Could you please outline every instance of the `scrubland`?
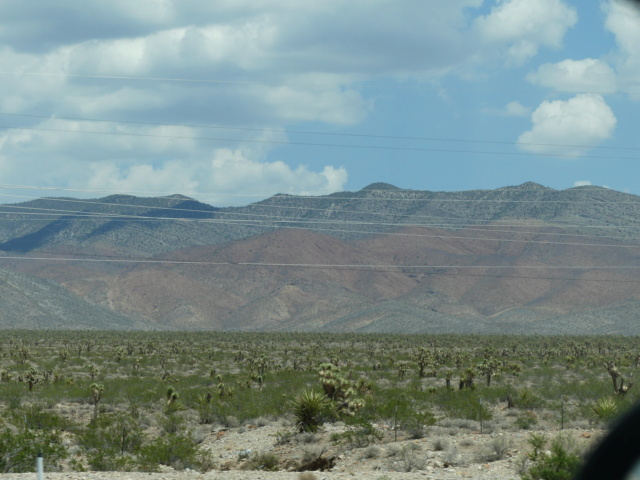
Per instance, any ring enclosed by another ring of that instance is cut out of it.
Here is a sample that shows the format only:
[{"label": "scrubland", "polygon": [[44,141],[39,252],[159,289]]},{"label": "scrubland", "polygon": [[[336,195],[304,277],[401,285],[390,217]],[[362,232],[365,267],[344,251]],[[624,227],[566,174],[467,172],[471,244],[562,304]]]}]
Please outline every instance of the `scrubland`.
[{"label": "scrubland", "polygon": [[131,472],[242,472],[251,471],[367,473],[367,479],[398,478],[401,473],[418,472],[440,478],[467,473],[474,478],[525,478],[542,462],[549,462],[558,447],[577,462],[596,438],[637,400],[640,389],[632,385],[633,374],[640,364],[640,340],[635,337],[551,337],[529,336],[304,334],[287,333],[219,333],[4,331],[0,341],[0,472],[33,471],[36,453],[44,454],[48,472],[126,471]]}]

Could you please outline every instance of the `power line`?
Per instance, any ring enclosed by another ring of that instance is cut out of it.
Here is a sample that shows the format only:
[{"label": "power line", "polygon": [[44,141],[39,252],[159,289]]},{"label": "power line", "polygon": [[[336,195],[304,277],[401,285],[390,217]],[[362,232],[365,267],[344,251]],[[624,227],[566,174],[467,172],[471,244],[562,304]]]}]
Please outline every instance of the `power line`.
[{"label": "power line", "polygon": [[231,262],[227,261],[217,262],[201,260],[136,259],[130,258],[100,258],[46,257],[16,256],[0,256],[0,260],[56,261],[65,262],[74,262],[81,261],[102,263],[106,262],[175,265],[231,266],[246,267],[268,267],[324,269],[354,269],[387,271],[391,270],[408,269],[424,270],[433,269],[470,269],[474,270],[481,269],[493,270],[498,269],[552,270],[566,270],[573,271],[582,270],[591,271],[595,270],[604,271],[633,271],[640,270],[640,265],[584,265],[580,266],[570,265],[553,265],[549,266],[537,265],[406,265],[362,264],[324,264],[302,263],[254,262]]},{"label": "power line", "polygon": [[[51,191],[57,191],[87,193],[116,194],[133,196],[133,194],[144,195],[161,195],[168,196],[175,195],[175,191],[128,191],[104,189],[88,189],[61,187],[50,187],[12,184],[0,184],[0,188],[5,189],[21,189]],[[261,193],[268,193],[273,190],[253,190],[254,193],[241,194],[233,193],[216,193],[197,191],[187,191],[182,193],[186,195],[211,196],[240,197],[254,196],[262,198]],[[619,193],[625,195],[630,195],[603,187],[588,185],[589,186],[573,187],[563,190],[545,189],[552,193],[566,192],[567,190],[578,191],[595,191],[600,192],[605,190],[611,192]],[[522,191],[521,187],[501,187],[497,189],[483,189],[467,190],[462,192],[495,192]],[[436,192],[424,190],[398,189],[402,192],[415,193],[422,193],[441,194],[444,192]],[[294,195],[281,193],[280,195],[289,197],[312,198],[307,195]],[[375,189],[367,189],[366,192],[382,193],[381,192],[389,193],[389,190]],[[319,195],[330,195],[323,192]],[[334,191],[329,198],[333,199]],[[352,193],[359,193],[363,190],[354,192]],[[27,198],[37,198],[35,197],[24,197]]]},{"label": "power line", "polygon": [[640,147],[612,147],[592,145],[572,144],[562,144],[519,142],[465,139],[410,136],[402,136],[365,133],[361,134],[353,133],[343,133],[300,130],[244,127],[219,125],[189,124],[158,123],[135,121],[96,119],[92,118],[66,117],[46,115],[18,114],[0,112],[0,116],[7,116],[73,121],[127,124],[149,126],[160,126],[226,130],[298,134],[325,136],[350,137],[401,140],[446,142],[486,144],[508,145],[515,146],[519,145],[534,146],[580,148],[615,150],[626,150],[639,151]]},{"label": "power line", "polygon": [[[105,214],[106,218],[117,221],[121,217],[128,219],[140,219],[160,221],[195,222],[213,224],[248,226],[258,228],[301,229],[324,232],[339,233],[375,234],[396,236],[451,239],[474,241],[482,241],[552,245],[618,248],[640,248],[640,245],[631,245],[550,241],[548,241],[482,237],[474,237],[450,235],[425,234],[401,232],[387,232],[356,230],[349,230],[337,228],[326,228],[312,227],[306,228],[288,225],[292,223],[319,223],[312,220],[296,222],[288,220],[277,220],[269,221],[245,219],[240,220],[224,219],[196,219],[165,217],[156,217],[129,215]],[[41,209],[37,207],[21,207],[28,209],[75,213],[74,211],[51,209]],[[406,226],[419,227],[421,226],[412,224]],[[346,224],[343,222],[336,222],[336,224]],[[597,238],[607,238],[605,237],[593,237]]]},{"label": "power line", "polygon": [[[447,203],[505,203],[566,204],[606,204],[600,200],[576,200],[572,199],[554,200],[525,200],[480,198],[458,199],[438,198],[449,193],[445,192],[434,192],[414,190],[402,190],[398,192],[387,190],[362,190],[350,196],[342,197],[336,194],[317,196],[282,194],[277,194],[265,200],[273,200],[297,198],[308,200],[319,200],[323,201],[344,200],[359,202],[372,200],[383,201],[422,202]],[[88,192],[90,190],[68,189],[62,189],[42,187],[21,186],[0,184],[0,189],[53,190],[81,191]],[[89,200],[60,198],[54,197],[49,200],[88,203],[93,203],[99,205],[110,205],[106,203]],[[633,195],[635,200],[608,200],[607,204],[640,204],[640,198]],[[262,203],[253,203],[251,207],[259,207],[274,206],[280,208],[307,208],[275,205],[269,205]],[[0,194],[0,196],[15,198],[42,199],[42,197]],[[390,193],[398,193],[405,196],[402,198],[395,198],[386,196]],[[363,192],[368,193],[385,194],[378,196],[362,196]],[[149,207],[137,205],[127,205],[132,207],[149,208],[165,208],[163,207]],[[557,194],[564,191],[551,190],[549,194]],[[487,193],[495,193],[497,190],[481,190]],[[602,189],[598,188],[593,190],[601,193]],[[626,196],[633,196],[619,192],[614,192]],[[423,195],[422,199],[415,195]],[[163,199],[172,199],[168,196]],[[102,192],[92,190],[90,192]],[[477,191],[465,191],[464,193]],[[425,194],[430,196],[424,198]]]},{"label": "power line", "polygon": [[[91,212],[74,210],[12,205],[7,205],[3,208],[9,208],[23,210],[37,210],[37,212],[20,212],[19,214],[62,216],[74,215],[83,218],[88,217],[92,219],[107,219],[115,221],[169,221],[245,225],[257,227],[275,228],[284,224],[291,228],[290,224],[314,224],[333,225],[369,226],[373,225],[385,227],[409,227],[428,228],[448,226],[492,233],[497,232],[506,233],[578,237],[612,239],[626,239],[622,237],[605,235],[595,235],[549,232],[530,232],[497,230],[505,226],[514,228],[531,227],[527,225],[485,225],[485,228],[470,228],[482,225],[454,224],[435,224],[389,222],[357,221],[333,219],[309,219],[266,215],[251,213],[211,211],[170,207],[151,206],[90,201],[71,199],[53,199],[56,201],[105,206],[130,207],[141,208],[149,210],[155,209],[165,211],[187,212],[203,214],[255,217],[261,218],[247,218],[242,220],[204,219],[160,217],[102,212]],[[342,230],[311,228],[306,228],[310,230],[339,231],[347,233],[368,233],[358,230]],[[587,228],[590,226],[578,225],[568,225],[577,228]],[[628,226],[619,227],[611,226],[607,228],[640,228]],[[360,212],[344,211],[340,213],[368,213]],[[11,215],[11,212],[0,212],[0,214]],[[567,227],[567,225],[558,224],[553,226]],[[537,225],[541,227],[547,227],[552,225]],[[56,212],[46,214],[41,211]],[[595,244],[579,244],[590,246]],[[602,226],[592,226],[597,229]],[[385,233],[383,232],[367,232],[371,233]],[[398,235],[408,235],[399,232]]]},{"label": "power line", "polygon": [[[103,212],[91,212],[74,210],[19,206],[10,205],[5,208],[36,210],[39,212],[4,212],[0,211],[0,215],[40,215],[66,219],[71,216],[78,216],[72,221],[87,220],[108,220],[120,222],[148,222],[173,221],[191,223],[209,223],[238,224],[238,222],[251,222],[251,225],[258,226],[258,222],[262,222],[263,226],[270,227],[274,224],[322,224],[326,225],[337,224],[341,225],[364,226],[434,228],[453,228],[457,230],[463,229],[467,231],[479,231],[491,233],[503,233],[579,237],[610,239],[629,239],[623,236],[595,235],[572,233],[550,232],[511,230],[503,230],[499,228],[529,228],[536,227],[543,228],[558,227],[565,228],[569,227],[578,228],[617,228],[638,229],[640,226],[596,226],[549,224],[528,225],[524,224],[499,224],[491,225],[456,223],[414,223],[359,221],[335,219],[311,219],[265,215],[250,213],[211,211],[180,209],[169,207],[148,207],[136,205],[114,204],[104,204],[112,205],[176,211],[180,212],[209,213],[216,215],[223,214],[233,216],[258,217],[259,218],[229,219],[211,219],[180,217],[161,217]],[[45,219],[26,219],[37,221],[49,221]],[[25,221],[22,219],[7,219],[11,221]],[[57,213],[44,213],[40,210],[55,212]],[[359,230],[352,230],[353,233],[359,233]],[[305,228],[311,230],[317,230],[315,228]],[[357,213],[347,211],[342,213]]]},{"label": "power line", "polygon": [[[357,86],[353,85],[347,86],[347,82],[343,83],[332,83],[320,82],[316,83],[298,82],[293,83],[281,81],[277,82],[218,79],[198,79],[178,77],[156,77],[113,75],[99,75],[43,72],[0,71],[0,75],[34,76],[113,80],[152,81],[172,82],[198,84],[220,84],[243,85],[290,86],[323,87],[333,87],[354,89],[358,88],[365,89],[377,89],[405,91],[410,90],[416,90],[417,86],[366,84],[359,82]],[[636,90],[623,91],[609,90],[554,90],[554,93],[575,94],[627,95],[636,94]],[[456,90],[492,92],[512,92],[518,89],[496,88],[475,88],[471,89],[467,86],[461,87],[446,87],[438,86],[442,90]]]},{"label": "power line", "polygon": [[542,153],[506,152],[471,150],[442,149],[419,147],[381,146],[371,145],[341,144],[284,141],[229,138],[193,136],[169,135],[98,131],[27,127],[21,127],[0,125],[0,129],[66,133],[103,135],[148,138],[164,138],[188,140],[196,140],[230,142],[265,144],[337,148],[345,148],[375,150],[404,151],[446,153],[466,153],[496,155],[557,157],[626,160],[640,160],[640,157],[629,157],[594,155],[581,155]]}]

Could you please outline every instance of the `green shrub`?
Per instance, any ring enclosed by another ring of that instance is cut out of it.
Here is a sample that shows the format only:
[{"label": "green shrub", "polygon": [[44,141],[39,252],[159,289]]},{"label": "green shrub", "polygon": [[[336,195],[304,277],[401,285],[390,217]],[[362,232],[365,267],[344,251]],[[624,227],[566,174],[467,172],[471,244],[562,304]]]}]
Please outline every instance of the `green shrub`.
[{"label": "green shrub", "polygon": [[538,423],[538,418],[534,411],[525,411],[518,415],[515,421],[515,425],[519,428],[525,430],[529,430]]},{"label": "green shrub", "polygon": [[55,470],[59,468],[59,464],[67,455],[66,448],[62,445],[60,436],[57,431],[31,430],[26,429],[15,433],[6,427],[0,434],[0,472],[9,473],[34,472],[38,453],[42,453],[47,470]]},{"label": "green shrub", "polygon": [[363,417],[354,417],[347,420],[349,427],[345,432],[339,433],[335,433],[330,436],[331,440],[338,443],[346,443],[351,447],[358,448],[362,448],[382,439],[383,435],[380,431],[375,428],[369,420]]},{"label": "green shrub", "polygon": [[118,415],[101,416],[94,422],[92,422],[77,435],[78,443],[86,453],[87,462],[93,471],[129,471],[135,466],[135,456],[140,452],[144,438],[139,423],[129,415],[117,414]]},{"label": "green shrub", "polygon": [[407,432],[412,439],[420,439],[426,437],[427,427],[434,425],[436,422],[435,416],[429,411],[422,412],[416,413],[415,414],[405,419],[402,426]]},{"label": "green shrub", "polygon": [[44,410],[43,406],[39,404],[32,404],[16,410],[13,416],[13,422],[17,425],[24,424],[24,428],[36,430],[67,430],[71,425],[69,421],[63,417],[52,412]]},{"label": "green shrub", "polygon": [[202,462],[198,455],[198,449],[193,437],[189,434],[184,435],[178,434],[169,435],[165,434],[142,447],[139,456],[141,465],[144,470],[151,471],[157,471],[159,465],[164,465],[169,466],[177,470],[183,470],[184,468],[201,469]]},{"label": "green shrub", "polygon": [[521,473],[522,480],[571,480],[578,471],[582,462],[582,458],[569,443],[566,437],[558,436],[551,442],[550,449],[548,453],[543,450],[546,445],[546,438],[541,435],[532,435],[529,441],[533,449],[527,456],[530,463],[526,469]]}]

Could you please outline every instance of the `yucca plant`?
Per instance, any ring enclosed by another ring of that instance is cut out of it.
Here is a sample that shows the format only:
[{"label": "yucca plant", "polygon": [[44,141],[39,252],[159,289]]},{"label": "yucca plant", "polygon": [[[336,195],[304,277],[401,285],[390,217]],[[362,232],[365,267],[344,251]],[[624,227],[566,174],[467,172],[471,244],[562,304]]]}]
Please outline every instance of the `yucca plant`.
[{"label": "yucca plant", "polygon": [[599,419],[606,422],[610,420],[616,416],[618,412],[618,406],[614,398],[610,397],[603,397],[598,399],[595,404],[592,408],[596,415]]},{"label": "yucca plant", "polygon": [[324,393],[311,390],[304,390],[292,401],[293,413],[296,419],[296,427],[299,432],[316,432],[323,423],[323,418],[330,409],[331,404]]}]

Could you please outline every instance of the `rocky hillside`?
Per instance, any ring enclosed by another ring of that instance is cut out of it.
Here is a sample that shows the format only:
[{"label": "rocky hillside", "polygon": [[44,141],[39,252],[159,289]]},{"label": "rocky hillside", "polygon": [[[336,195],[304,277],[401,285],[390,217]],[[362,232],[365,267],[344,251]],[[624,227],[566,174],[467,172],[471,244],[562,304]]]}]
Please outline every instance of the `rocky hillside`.
[{"label": "rocky hillside", "polygon": [[559,191],[531,183],[488,191],[440,192],[404,190],[385,184],[375,184],[357,192],[345,192],[319,197],[296,197],[281,195],[245,207],[217,209],[180,195],[157,198],[113,196],[95,200],[47,199],[0,207],[0,267],[57,284],[91,305],[164,328],[203,329],[441,332],[640,333],[640,326],[634,321],[640,296],[637,288],[640,245],[635,239],[640,223],[640,197],[595,187],[582,187]]}]

